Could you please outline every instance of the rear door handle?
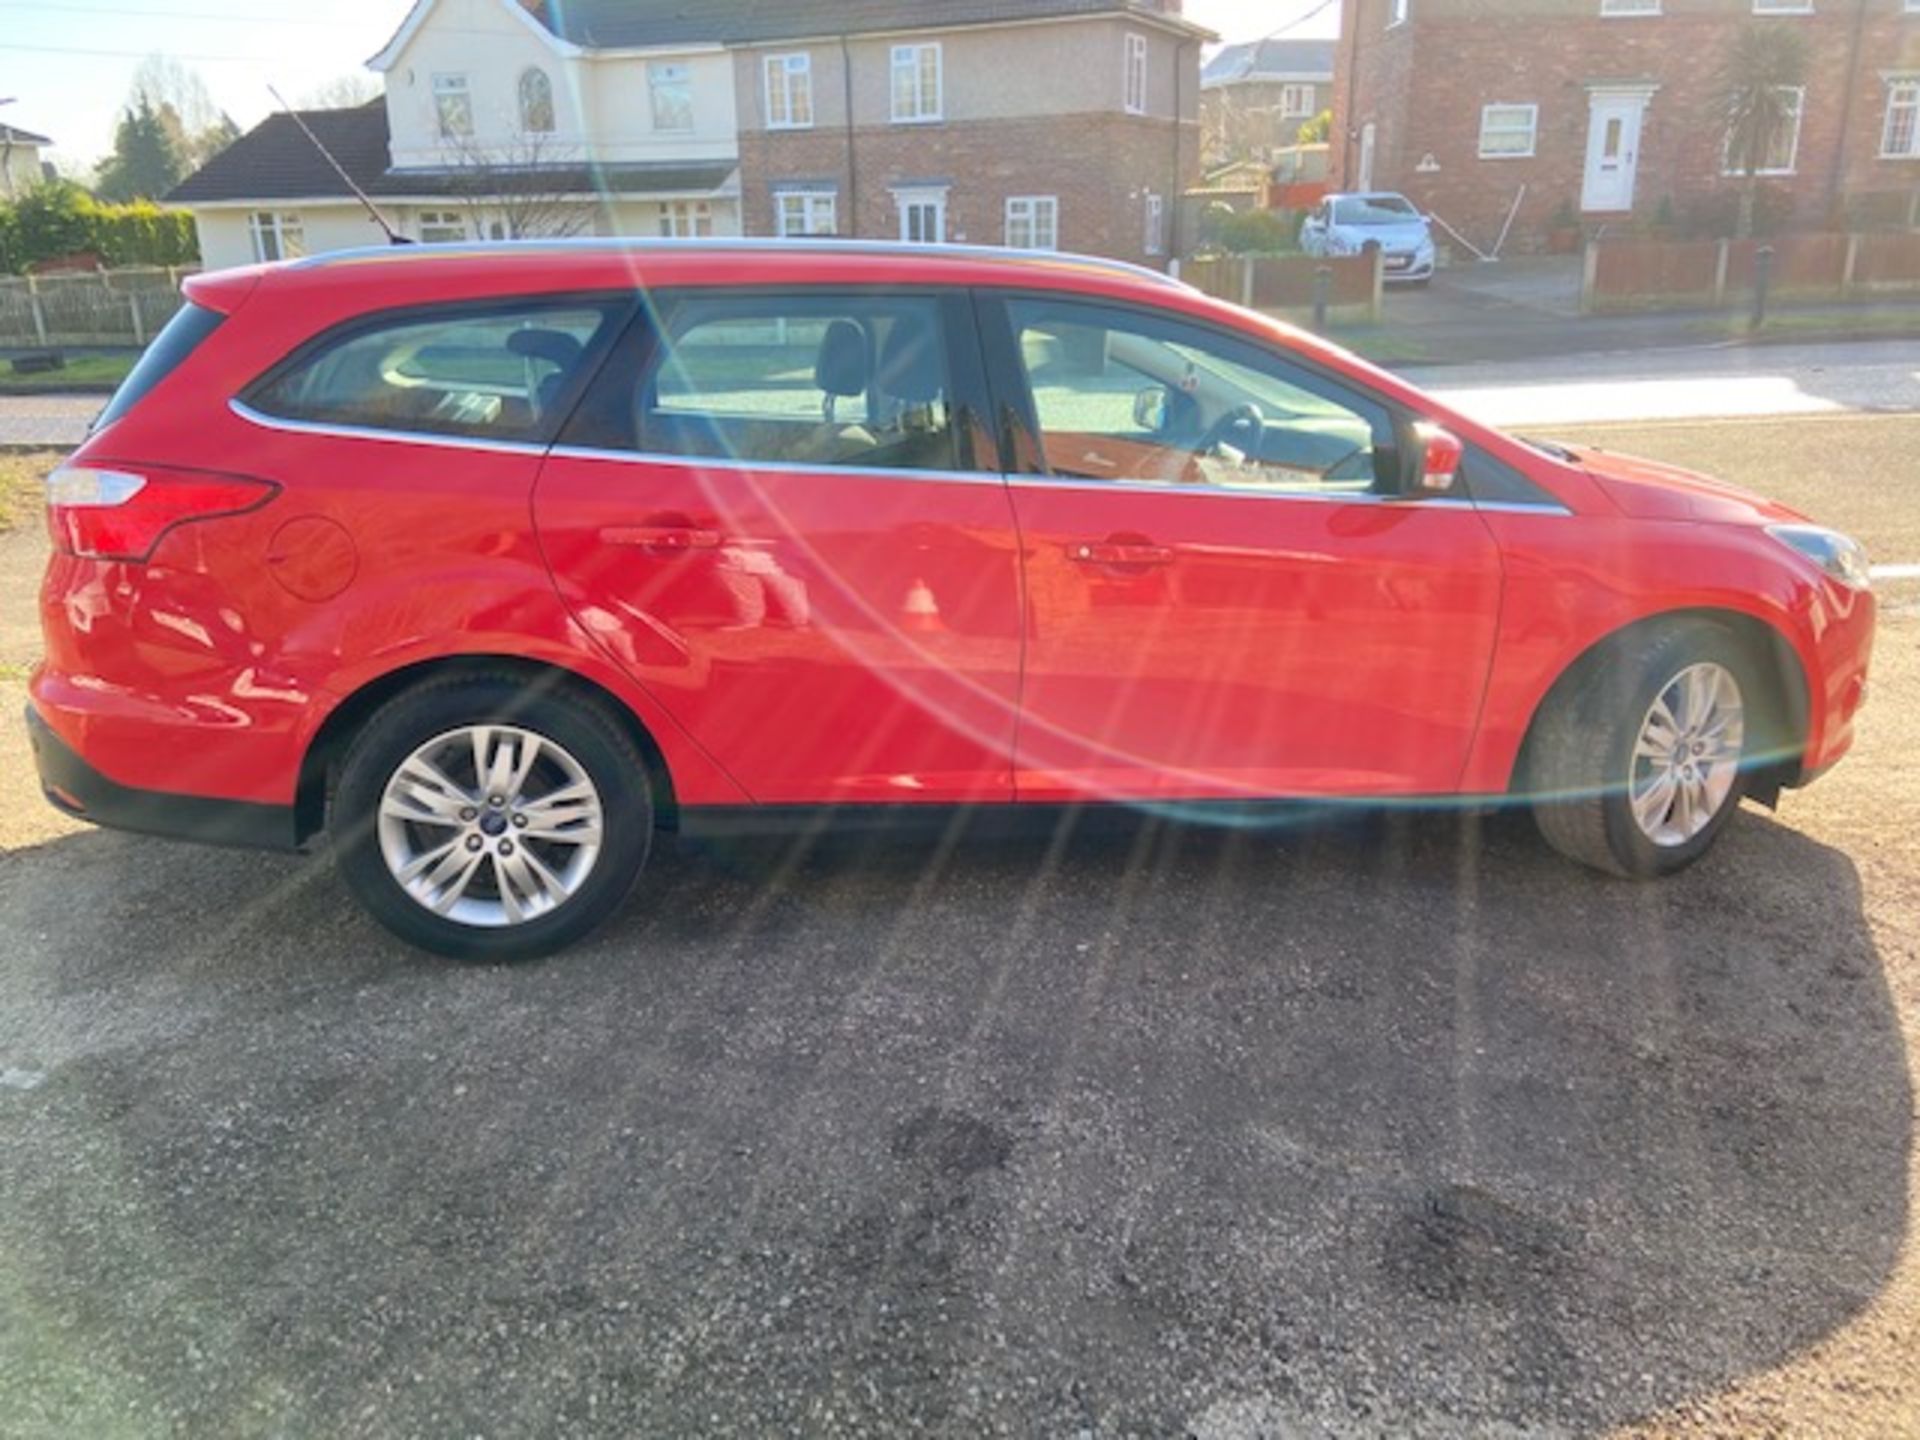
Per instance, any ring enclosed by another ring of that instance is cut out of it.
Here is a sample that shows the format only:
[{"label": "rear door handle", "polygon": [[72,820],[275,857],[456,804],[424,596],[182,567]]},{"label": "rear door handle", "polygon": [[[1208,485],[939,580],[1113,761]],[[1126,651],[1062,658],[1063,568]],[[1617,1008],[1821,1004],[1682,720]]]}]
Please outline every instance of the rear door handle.
[{"label": "rear door handle", "polygon": [[602,528],[600,538],[604,544],[642,548],[665,553],[679,553],[714,550],[722,546],[724,537],[718,530],[677,526],[630,526]]},{"label": "rear door handle", "polygon": [[1159,566],[1172,563],[1176,552],[1170,547],[1138,542],[1101,541],[1097,542],[1074,542],[1068,546],[1068,557],[1079,563],[1104,566],[1127,567]]}]

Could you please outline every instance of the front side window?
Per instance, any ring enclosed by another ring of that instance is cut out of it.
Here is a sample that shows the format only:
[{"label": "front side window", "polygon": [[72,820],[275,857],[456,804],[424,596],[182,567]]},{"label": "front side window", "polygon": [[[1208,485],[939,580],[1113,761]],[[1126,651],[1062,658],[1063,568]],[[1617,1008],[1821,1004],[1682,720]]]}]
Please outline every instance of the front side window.
[{"label": "front side window", "polygon": [[653,129],[662,132],[689,132],[695,129],[689,66],[682,64],[654,63],[648,67]]},{"label": "front side window", "polygon": [[1018,298],[1007,303],[1048,473],[1065,478],[1121,484],[1202,485],[1251,493],[1334,498],[1392,491],[1398,482],[1394,422],[1384,406],[1255,345],[1177,319],[1082,301]]},{"label": "front side window", "polygon": [[301,257],[307,254],[301,217],[297,212],[254,212],[249,217],[249,230],[255,260],[265,263]]},{"label": "front side window", "polygon": [[468,231],[465,217],[457,211],[423,211],[419,218],[419,238],[424,243],[459,243],[468,239]]},{"label": "front side window", "polygon": [[1014,248],[1041,250],[1058,249],[1058,199],[1052,196],[1010,197],[1006,204],[1006,244]]},{"label": "front side window", "polygon": [[932,298],[892,295],[699,296],[659,297],[660,332],[631,402],[636,447],[649,454],[733,461],[896,470],[957,469],[956,435],[942,306]]},{"label": "front side window", "polygon": [[520,118],[522,131],[531,135],[552,134],[556,128],[556,114],[552,81],[548,74],[540,68],[532,67],[522,73],[519,83]]},{"label": "front side window", "polygon": [[[1805,97],[1804,86],[1775,87],[1780,109],[1780,122],[1771,128],[1764,151],[1754,171],[1758,175],[1788,175],[1794,173]],[[1729,175],[1746,174],[1748,157],[1741,153],[1737,127],[1730,127],[1726,142],[1724,164],[1725,173]]]},{"label": "front side window", "polygon": [[830,191],[793,191],[776,193],[775,201],[778,232],[781,237],[831,236],[837,233],[837,195]]},{"label": "front side window", "polygon": [[1494,103],[1483,106],[1478,151],[1480,158],[1517,158],[1530,157],[1535,153],[1538,107],[1533,104]]},{"label": "front side window", "polygon": [[445,139],[461,139],[471,137],[474,132],[473,106],[466,74],[440,74],[434,76],[432,82],[439,134]]},{"label": "front side window", "polygon": [[942,65],[941,46],[937,43],[893,46],[891,54],[891,117],[895,123],[914,123],[940,120],[942,113]]},{"label": "front side window", "polygon": [[1889,84],[1883,127],[1881,153],[1884,158],[1920,158],[1920,78],[1896,80]]},{"label": "front side window", "polygon": [[536,440],[548,429],[584,368],[588,354],[627,311],[624,303],[524,304],[480,310],[444,308],[438,313],[416,311],[354,326],[310,348],[249,393],[246,402],[265,414],[297,421],[385,431],[421,432],[513,441]]},{"label": "front side window", "polygon": [[810,128],[814,124],[810,56],[804,53],[767,56],[765,62],[766,109],[768,127],[774,129]]},{"label": "front side window", "polygon": [[1147,109],[1148,42],[1144,36],[1128,32],[1126,39],[1126,52],[1124,77],[1125,95],[1125,109],[1132,114],[1145,114]]},{"label": "front side window", "polygon": [[704,238],[713,236],[712,208],[709,202],[700,201],[667,202],[661,206],[660,235],[666,238]]}]

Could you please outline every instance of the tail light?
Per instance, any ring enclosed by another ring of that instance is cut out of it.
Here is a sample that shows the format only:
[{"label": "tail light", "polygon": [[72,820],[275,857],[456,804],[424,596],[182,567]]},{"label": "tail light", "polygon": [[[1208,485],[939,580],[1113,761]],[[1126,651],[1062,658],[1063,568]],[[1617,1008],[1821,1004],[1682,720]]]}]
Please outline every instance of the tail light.
[{"label": "tail light", "polygon": [[249,512],[267,503],[279,490],[269,482],[233,476],[147,467],[118,469],[64,466],[48,478],[48,524],[55,545],[79,556],[110,560],[145,561],[162,537],[176,526]]}]

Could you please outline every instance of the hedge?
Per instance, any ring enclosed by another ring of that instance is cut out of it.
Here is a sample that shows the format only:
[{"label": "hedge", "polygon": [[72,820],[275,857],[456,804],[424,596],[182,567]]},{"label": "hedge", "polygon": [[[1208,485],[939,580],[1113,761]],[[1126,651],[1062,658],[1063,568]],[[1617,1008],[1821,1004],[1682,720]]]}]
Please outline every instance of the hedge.
[{"label": "hedge", "polygon": [[139,265],[168,266],[191,264],[198,260],[197,237],[191,216],[187,212],[163,209],[147,201],[118,205],[99,202],[79,186],[66,182],[52,182],[36,188],[14,203],[0,205],[0,273],[24,273],[37,264],[90,253],[108,267]]}]

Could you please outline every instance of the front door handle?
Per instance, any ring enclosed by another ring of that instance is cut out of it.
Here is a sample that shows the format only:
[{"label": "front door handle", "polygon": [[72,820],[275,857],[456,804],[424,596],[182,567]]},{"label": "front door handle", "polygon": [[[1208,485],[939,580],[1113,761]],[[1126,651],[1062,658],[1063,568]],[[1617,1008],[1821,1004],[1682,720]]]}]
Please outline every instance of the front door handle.
[{"label": "front door handle", "polygon": [[1070,544],[1067,552],[1070,559],[1083,564],[1117,567],[1145,567],[1166,565],[1173,561],[1176,552],[1171,548],[1147,542],[1121,541],[1083,541]]},{"label": "front door handle", "polygon": [[722,546],[724,539],[720,531],[690,526],[627,526],[601,529],[600,538],[604,544],[642,548],[661,553],[672,554],[715,550]]}]

